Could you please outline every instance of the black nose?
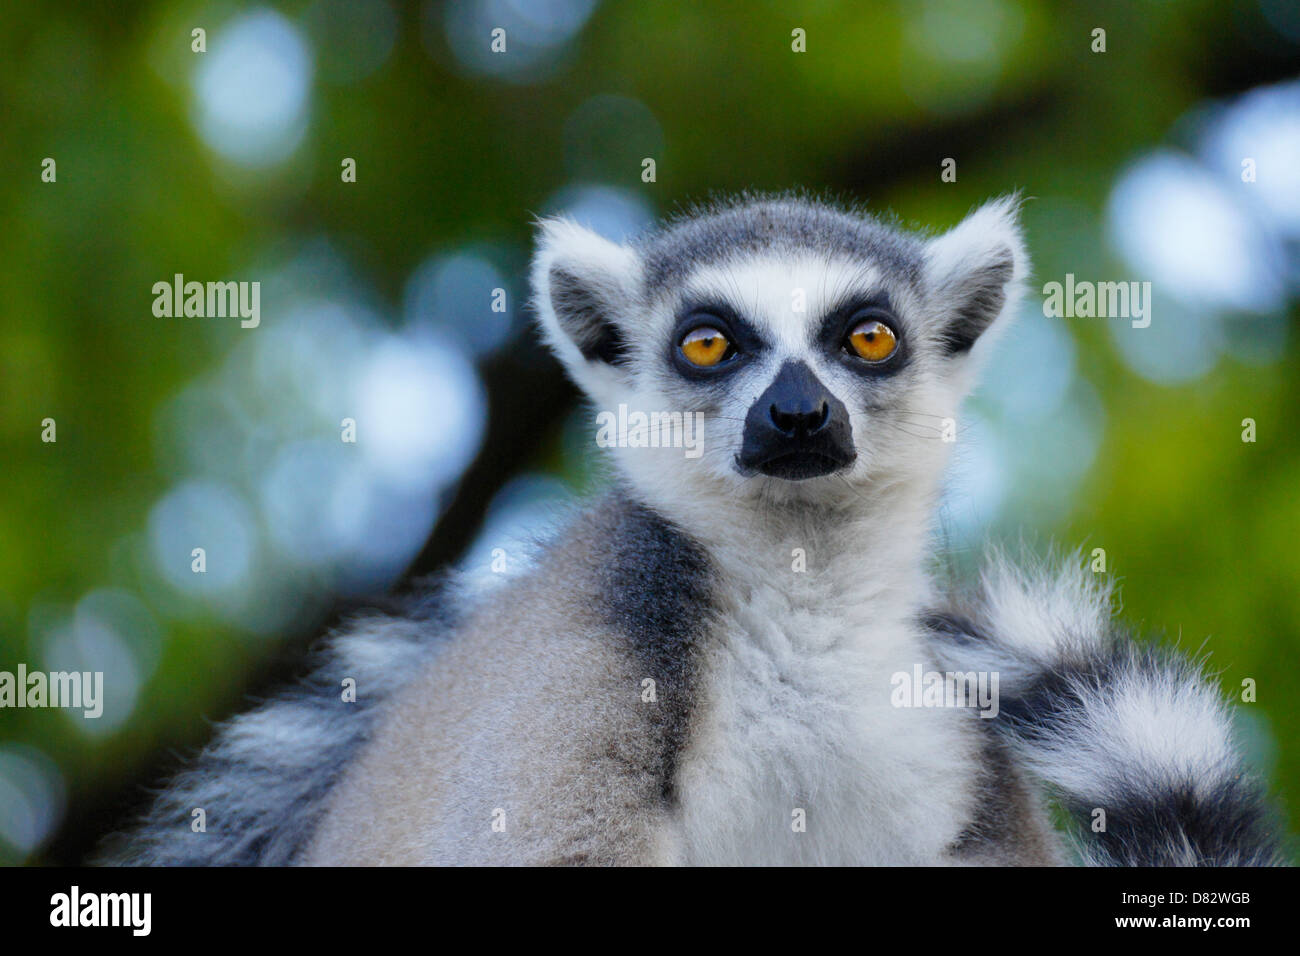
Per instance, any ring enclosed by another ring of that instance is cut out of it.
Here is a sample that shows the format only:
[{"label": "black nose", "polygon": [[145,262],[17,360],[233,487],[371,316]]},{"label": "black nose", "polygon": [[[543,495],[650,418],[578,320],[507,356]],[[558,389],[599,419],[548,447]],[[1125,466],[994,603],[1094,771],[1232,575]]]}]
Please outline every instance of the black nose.
[{"label": "black nose", "polygon": [[742,446],[735,459],[741,474],[759,473],[795,481],[831,474],[852,463],[856,457],[847,409],[823,384],[804,362],[788,361],[781,368],[773,381],[752,406],[746,417]]},{"label": "black nose", "polygon": [[769,408],[769,414],[772,422],[780,432],[793,437],[811,437],[826,427],[830,418],[830,402],[824,398],[818,403],[815,397],[799,395],[785,405],[772,404]]}]

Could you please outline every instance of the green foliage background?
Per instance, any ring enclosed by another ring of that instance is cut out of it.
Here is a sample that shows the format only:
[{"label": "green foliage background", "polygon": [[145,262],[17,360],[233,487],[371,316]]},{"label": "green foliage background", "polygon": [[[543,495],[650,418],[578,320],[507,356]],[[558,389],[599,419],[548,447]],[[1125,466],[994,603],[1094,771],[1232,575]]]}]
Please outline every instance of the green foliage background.
[{"label": "green foliage background", "polygon": [[[250,256],[321,235],[334,239],[378,303],[398,303],[407,277],[432,249],[483,240],[507,245],[522,270],[533,216],[576,172],[566,160],[565,120],[593,95],[613,93],[645,103],[660,126],[657,183],[639,181],[644,143],[616,141],[580,175],[639,193],[659,213],[712,192],[804,186],[831,190],[897,211],[904,221],[949,226],[980,200],[1018,188],[1030,196],[1069,197],[1082,214],[1064,223],[1031,199],[1024,214],[1038,277],[1131,278],[1102,237],[1102,207],[1119,171],[1143,150],[1176,141],[1178,119],[1200,104],[1295,75],[1298,48],[1271,29],[1255,3],[1202,1],[1080,4],[1031,0],[974,5],[1003,18],[995,67],[974,69],[925,52],[936,31],[962,31],[962,5],[825,2],[601,3],[555,74],[526,84],[466,75],[420,42],[421,25],[438,7],[399,6],[396,47],[380,70],[351,86],[315,81],[308,138],[285,164],[253,171],[232,166],[205,147],[191,121],[189,30],[201,24],[217,44],[223,23],[248,8],[235,3],[90,4],[70,1],[3,5],[0,15],[0,404],[0,670],[27,659],[30,608],[115,583],[150,593],[131,551],[118,545],[140,534],[150,507],[176,477],[153,431],[160,404],[225,355],[242,330],[153,319],[151,285],[170,276],[241,276]],[[1300,339],[1294,302],[1285,357],[1262,368],[1224,359],[1205,377],[1175,388],[1149,383],[1127,368],[1095,325],[1072,323],[1082,374],[1100,394],[1107,417],[1102,448],[1064,522],[1032,532],[1068,546],[1104,546],[1122,586],[1125,619],[1208,650],[1228,692],[1255,678],[1259,702],[1242,708],[1256,755],[1293,819],[1300,819],[1300,672],[1293,666],[1300,630],[1300,432]],[[239,633],[194,608],[168,617],[161,660],[126,726],[108,737],[88,736],[55,711],[0,711],[0,739],[33,745],[57,762],[69,792],[62,828],[32,862],[76,862],[177,749],[195,744],[276,666],[278,644]],[[535,443],[489,440],[491,455],[476,466],[476,488],[456,498],[419,562],[430,567],[456,557],[476,527],[488,494],[521,468],[571,469],[562,451],[563,414],[573,399],[553,370],[517,378],[505,357],[485,371],[494,422],[525,406],[544,405]],[[310,604],[283,645],[295,650],[329,617],[328,604]],[[320,75],[331,66],[329,37],[313,37]],[[358,183],[339,183],[340,156],[358,159]],[[940,183],[939,161],[958,158],[958,182]],[[1108,29],[1108,53],[1089,52],[1093,27]],[[58,420],[58,444],[41,444],[40,421]],[[57,158],[58,183],[41,183],[40,160]],[[808,53],[790,53],[791,28],[807,30]],[[1257,420],[1259,442],[1241,443],[1240,421]],[[294,19],[309,5],[287,2],[274,7]],[[1014,508],[998,532],[1021,530]],[[525,335],[509,348],[538,349]]]}]

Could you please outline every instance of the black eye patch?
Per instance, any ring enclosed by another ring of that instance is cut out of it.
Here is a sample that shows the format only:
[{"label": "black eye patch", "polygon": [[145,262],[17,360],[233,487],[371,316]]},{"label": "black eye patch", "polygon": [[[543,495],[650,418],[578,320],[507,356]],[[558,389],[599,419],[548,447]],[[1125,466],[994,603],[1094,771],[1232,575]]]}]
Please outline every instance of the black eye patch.
[{"label": "black eye patch", "polygon": [[[908,338],[906,330],[893,309],[888,294],[882,291],[850,296],[832,308],[823,318],[816,328],[813,341],[834,360],[845,367],[862,374],[876,377],[893,374],[903,368],[909,359]],[[844,348],[849,335],[859,323],[873,320],[882,322],[893,331],[897,339],[897,347],[887,360],[873,363],[864,361]]]},{"label": "black eye patch", "polygon": [[[686,302],[679,310],[667,343],[670,363],[689,379],[706,380],[728,372],[765,351],[769,345],[751,323],[734,308],[723,301],[697,299]],[[722,333],[736,350],[733,358],[714,367],[701,367],[692,364],[681,355],[680,343],[687,334],[698,327],[712,327]]]}]

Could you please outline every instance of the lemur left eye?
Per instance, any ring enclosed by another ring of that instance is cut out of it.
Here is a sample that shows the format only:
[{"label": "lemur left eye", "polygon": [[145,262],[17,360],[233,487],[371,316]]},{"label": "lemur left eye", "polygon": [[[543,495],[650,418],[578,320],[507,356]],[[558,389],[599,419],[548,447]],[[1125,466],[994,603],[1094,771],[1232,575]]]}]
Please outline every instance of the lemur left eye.
[{"label": "lemur left eye", "polygon": [[691,364],[700,367],[714,367],[730,356],[734,351],[730,342],[718,329],[710,326],[700,326],[687,333],[679,344],[683,355]]},{"label": "lemur left eye", "polygon": [[861,358],[870,362],[882,362],[894,353],[897,348],[898,341],[895,333],[887,324],[875,319],[868,319],[855,326],[847,337],[845,348]]}]

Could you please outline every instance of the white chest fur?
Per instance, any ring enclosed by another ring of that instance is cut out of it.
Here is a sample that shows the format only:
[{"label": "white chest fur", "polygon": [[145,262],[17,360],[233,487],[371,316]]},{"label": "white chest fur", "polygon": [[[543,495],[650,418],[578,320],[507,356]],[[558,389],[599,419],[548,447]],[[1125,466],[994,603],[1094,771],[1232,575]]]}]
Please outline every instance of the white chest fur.
[{"label": "white chest fur", "polygon": [[724,613],[705,652],[689,744],[679,766],[680,811],[678,841],[682,862],[698,864],[936,864],[969,820],[977,745],[968,716],[954,709],[896,708],[890,702],[891,675],[930,665],[906,615],[891,612],[878,601],[855,607],[824,600],[817,611],[777,587],[756,587],[743,604]]}]

